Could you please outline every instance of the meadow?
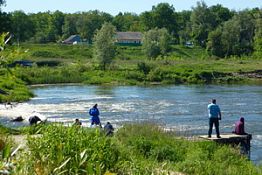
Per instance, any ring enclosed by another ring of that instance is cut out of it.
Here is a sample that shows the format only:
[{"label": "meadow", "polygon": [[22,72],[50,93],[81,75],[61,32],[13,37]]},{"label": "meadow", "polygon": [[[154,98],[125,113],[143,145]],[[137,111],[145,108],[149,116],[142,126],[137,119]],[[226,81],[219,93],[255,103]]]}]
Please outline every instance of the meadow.
[{"label": "meadow", "polygon": [[31,60],[35,63],[33,67],[18,67],[14,70],[16,75],[28,84],[68,83],[104,84],[128,85],[155,84],[188,84],[221,83],[225,84],[236,83],[261,83],[261,79],[256,78],[256,71],[260,71],[262,66],[262,60],[250,57],[233,57],[221,59],[207,55],[206,51],[199,47],[191,48],[179,45],[173,45],[168,55],[164,56],[160,56],[155,59],[147,59],[144,54],[141,46],[116,46],[116,55],[112,62],[105,71],[100,69],[92,55],[92,46],[82,45],[71,45],[51,44],[41,45],[25,44],[21,46],[22,50],[28,50],[21,59]]}]

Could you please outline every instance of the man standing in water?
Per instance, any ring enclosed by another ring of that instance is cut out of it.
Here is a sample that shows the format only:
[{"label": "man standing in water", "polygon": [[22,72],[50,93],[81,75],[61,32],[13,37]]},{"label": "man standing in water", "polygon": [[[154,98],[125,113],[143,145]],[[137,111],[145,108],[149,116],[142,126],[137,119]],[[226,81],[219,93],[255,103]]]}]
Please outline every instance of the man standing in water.
[{"label": "man standing in water", "polygon": [[95,125],[100,125],[98,126],[102,127],[100,122],[99,115],[100,114],[98,108],[97,109],[97,104],[96,104],[89,110],[89,114],[91,117],[91,125],[92,127],[95,123]]},{"label": "man standing in water", "polygon": [[220,137],[219,128],[219,120],[221,120],[221,112],[219,107],[216,103],[216,99],[212,99],[212,101],[208,106],[209,122],[209,128],[208,135],[209,139],[211,137],[213,125],[215,125],[216,132],[217,136],[217,138],[222,138]]}]

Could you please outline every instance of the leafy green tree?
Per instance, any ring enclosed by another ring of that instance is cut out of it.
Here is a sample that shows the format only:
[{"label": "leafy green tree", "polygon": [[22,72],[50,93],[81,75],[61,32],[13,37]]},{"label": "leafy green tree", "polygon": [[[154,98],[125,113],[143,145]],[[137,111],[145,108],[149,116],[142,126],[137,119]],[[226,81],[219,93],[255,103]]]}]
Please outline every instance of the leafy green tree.
[{"label": "leafy green tree", "polygon": [[223,46],[225,50],[225,55],[223,56],[228,56],[236,54],[239,52],[240,33],[240,27],[238,21],[233,20],[226,21],[223,27],[223,31],[221,37],[221,41]]},{"label": "leafy green tree", "polygon": [[0,0],[0,34],[4,32],[6,32],[10,31],[11,26],[10,23],[11,23],[10,20],[10,15],[4,12],[2,12],[1,7],[1,6],[5,5],[5,0]]},{"label": "leafy green tree", "polygon": [[78,17],[78,15],[76,14],[67,14],[65,17],[64,21],[64,25],[62,26],[63,36],[62,35],[63,39],[64,39],[68,38],[70,35],[74,35],[77,34],[76,24]]},{"label": "leafy green tree", "polygon": [[256,13],[254,14],[255,18],[255,28],[254,45],[254,50],[255,55],[261,57],[262,55],[262,9],[256,9]]},{"label": "leafy green tree", "polygon": [[116,26],[117,31],[142,31],[141,23],[140,20],[139,16],[133,13],[124,13],[124,14],[120,12],[119,14],[114,17],[113,22],[112,22],[114,26]]},{"label": "leafy green tree", "polygon": [[52,25],[50,32],[51,31],[53,32],[55,36],[55,40],[57,40],[61,38],[63,34],[63,32],[62,28],[64,24],[65,13],[64,15],[64,13],[59,11],[55,11],[51,16],[52,16],[52,21],[51,25]]},{"label": "leafy green tree", "polygon": [[255,26],[255,21],[251,14],[248,13],[248,11],[242,11],[237,14],[231,19],[224,24],[222,36],[222,44],[224,45],[225,51],[225,56],[234,55],[236,55],[249,54],[253,52],[253,41]]},{"label": "leafy green tree", "polygon": [[155,58],[161,54],[164,55],[168,53],[171,38],[166,28],[159,29],[155,28],[157,29],[152,29],[145,33],[144,32],[143,41],[143,49],[145,53],[148,58]]},{"label": "leafy green tree", "polygon": [[50,12],[48,12],[33,14],[30,16],[34,24],[35,28],[35,34],[33,40],[36,42],[44,43],[51,42],[56,42],[59,37],[59,32],[61,32],[61,28],[60,30],[61,24],[62,22],[60,21],[62,17],[61,16],[57,10],[54,14]]},{"label": "leafy green tree", "polygon": [[34,27],[32,21],[29,16],[22,11],[15,11],[11,13],[11,17],[12,25],[11,23],[12,28],[12,32],[14,36],[15,40],[17,40],[17,42],[29,40],[34,34]]},{"label": "leafy green tree", "polygon": [[227,21],[233,17],[234,15],[234,13],[227,8],[222,6],[223,5],[218,4],[210,7],[209,6],[210,11],[213,15],[216,18],[212,19],[214,20],[213,26],[211,27],[215,28],[222,24],[223,22]]},{"label": "leafy green tree", "polygon": [[10,32],[11,30],[11,15],[5,12],[2,12],[0,8],[0,34],[6,32]]},{"label": "leafy green tree", "polygon": [[177,13],[178,17],[178,22],[179,30],[178,28],[179,41],[181,44],[185,44],[188,41],[192,40],[191,34],[192,30],[192,26],[190,21],[190,17],[192,12],[190,11],[185,11],[184,9],[184,11]]},{"label": "leafy green tree", "polygon": [[153,6],[151,11],[149,12],[145,12],[141,14],[141,21],[146,31],[150,29],[159,28],[165,28],[169,31],[168,32],[175,36],[177,36],[178,29],[177,18],[178,18],[176,13],[174,7],[170,5],[167,3],[160,3],[156,6]]},{"label": "leafy green tree", "polygon": [[159,34],[159,44],[160,52],[162,55],[166,55],[170,49],[170,45],[171,37],[167,30],[168,29],[163,28],[158,30]]},{"label": "leafy green tree", "polygon": [[77,33],[80,34],[81,37],[86,39],[91,43],[94,36],[95,31],[98,29],[100,29],[103,24],[103,23],[112,21],[112,18],[110,14],[105,13],[94,10],[96,11],[91,11],[79,14],[77,19],[76,26]]},{"label": "leafy green tree", "polygon": [[208,53],[211,53],[209,54],[214,55],[220,57],[224,57],[225,55],[224,51],[224,47],[223,47],[221,39],[222,39],[222,31],[221,27],[218,27],[217,29],[209,33],[207,45],[207,49]]},{"label": "leafy green tree", "polygon": [[115,40],[114,38],[116,30],[114,26],[110,23],[107,23],[107,22],[103,24],[100,30],[98,30],[94,37],[94,57],[98,62],[101,68],[104,70],[106,69],[106,65],[110,64],[115,55]]},{"label": "leafy green tree", "polygon": [[197,2],[197,6],[193,8],[193,10],[191,16],[192,30],[192,34],[194,39],[200,46],[205,47],[207,42],[208,34],[213,28],[214,25],[215,27],[215,20],[214,22],[215,17],[214,15],[203,1],[199,2]]}]

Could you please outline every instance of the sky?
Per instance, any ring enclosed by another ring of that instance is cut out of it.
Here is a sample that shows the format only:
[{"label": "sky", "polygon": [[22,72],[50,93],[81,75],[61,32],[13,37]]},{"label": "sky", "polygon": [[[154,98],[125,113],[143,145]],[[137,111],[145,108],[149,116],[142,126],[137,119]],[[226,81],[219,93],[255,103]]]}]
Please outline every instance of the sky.
[{"label": "sky", "polygon": [[[134,13],[139,14],[146,11],[150,11],[153,5],[156,5],[164,2],[168,3],[174,7],[176,11],[189,10],[196,5],[197,0],[167,0],[163,1],[159,0],[6,0],[6,6],[1,9],[6,12],[11,12],[17,10],[21,10],[27,13],[33,13],[59,10],[65,13],[73,13],[82,11],[97,10],[108,13],[112,15],[116,15],[120,12],[130,12]],[[232,9],[237,11],[242,10],[248,8],[252,8],[257,7],[262,8],[262,0],[203,0],[209,6],[220,4],[232,10]]]}]

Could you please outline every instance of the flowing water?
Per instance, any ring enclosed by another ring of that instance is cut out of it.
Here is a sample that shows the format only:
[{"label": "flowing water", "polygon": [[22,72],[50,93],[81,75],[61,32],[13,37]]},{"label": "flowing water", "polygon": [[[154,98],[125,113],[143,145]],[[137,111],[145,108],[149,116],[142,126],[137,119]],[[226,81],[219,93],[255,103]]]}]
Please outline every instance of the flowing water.
[{"label": "flowing water", "polygon": [[48,121],[55,122],[73,123],[76,118],[80,119],[84,126],[89,126],[89,116],[87,111],[97,102],[101,114],[100,118],[103,124],[109,121],[116,127],[120,126],[128,122],[133,122],[152,121],[160,124],[164,127],[173,129],[185,135],[190,135],[207,134],[208,127],[207,106],[211,98],[215,98],[222,111],[222,119],[220,123],[220,127],[221,133],[227,133],[232,131],[235,123],[241,116],[245,117],[245,122],[246,132],[253,134],[251,153],[251,160],[259,164],[262,160],[262,86],[178,86],[155,86],[149,87],[127,86],[106,87],[98,86],[68,85],[66,86],[48,86],[33,88],[36,97],[25,103],[16,104],[13,106],[0,106],[0,119],[1,123],[12,127],[16,127],[28,124],[28,122],[16,123],[10,122],[10,118],[20,116],[27,118],[35,111],[41,114],[43,118],[46,117]]}]

